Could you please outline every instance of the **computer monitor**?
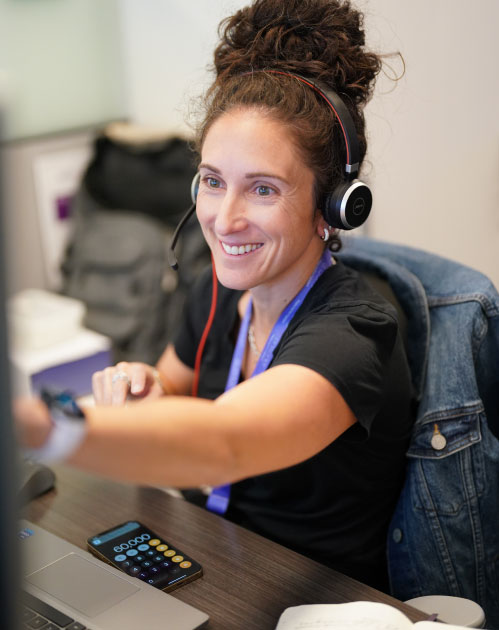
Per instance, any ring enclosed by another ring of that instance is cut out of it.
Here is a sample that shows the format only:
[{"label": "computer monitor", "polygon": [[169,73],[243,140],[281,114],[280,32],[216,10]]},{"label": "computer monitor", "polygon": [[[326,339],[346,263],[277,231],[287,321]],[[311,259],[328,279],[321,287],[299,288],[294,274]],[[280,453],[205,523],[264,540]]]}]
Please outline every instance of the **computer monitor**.
[{"label": "computer monitor", "polygon": [[11,412],[10,379],[8,360],[8,343],[6,314],[7,282],[5,244],[5,227],[6,221],[2,175],[3,171],[2,166],[4,147],[2,135],[2,113],[0,110],[0,559],[0,628],[7,630],[15,630],[20,627],[19,613],[20,589],[20,561],[17,538],[17,472],[16,447]]}]

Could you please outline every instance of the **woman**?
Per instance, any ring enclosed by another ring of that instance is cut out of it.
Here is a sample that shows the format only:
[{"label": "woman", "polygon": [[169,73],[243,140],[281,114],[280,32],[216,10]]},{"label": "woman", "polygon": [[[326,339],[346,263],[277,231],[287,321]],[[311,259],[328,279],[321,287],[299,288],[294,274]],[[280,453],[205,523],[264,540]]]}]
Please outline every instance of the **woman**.
[{"label": "woman", "polygon": [[[258,0],[229,19],[215,53],[216,78],[207,95],[206,113],[199,132],[200,178],[196,213],[211,251],[219,284],[212,328],[203,335],[210,312],[213,291],[209,272],[200,278],[187,305],[184,323],[155,367],[123,363],[93,376],[97,407],[86,409],[86,433],[67,457],[67,463],[122,480],[180,487],[232,484],[226,517],[378,588],[386,588],[385,541],[387,527],[403,479],[404,457],[412,421],[410,379],[393,308],[326,250],[331,235],[334,250],[340,242],[320,211],[325,194],[341,181],[346,160],[345,143],[338,122],[322,96],[294,74],[317,81],[341,94],[354,122],[363,159],[366,147],[362,110],[381,65],[378,56],[365,51],[361,15],[341,0]],[[50,413],[42,403],[20,403],[17,410],[29,447],[40,447],[51,433]],[[194,380],[197,348],[205,342],[200,362],[198,398],[190,396]],[[119,407],[129,394],[141,402]]]}]

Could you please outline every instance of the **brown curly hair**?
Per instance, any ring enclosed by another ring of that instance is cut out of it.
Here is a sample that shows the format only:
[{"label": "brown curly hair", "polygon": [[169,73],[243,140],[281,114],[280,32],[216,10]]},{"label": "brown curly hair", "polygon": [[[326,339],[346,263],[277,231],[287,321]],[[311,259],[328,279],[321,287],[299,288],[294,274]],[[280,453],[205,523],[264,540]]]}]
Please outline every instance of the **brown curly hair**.
[{"label": "brown curly hair", "polygon": [[240,10],[219,25],[220,41],[214,52],[215,79],[205,96],[205,115],[198,129],[196,148],[200,151],[207,133],[214,121],[221,115],[236,107],[257,108],[288,125],[299,152],[316,177],[316,200],[319,208],[324,197],[342,181],[346,161],[345,144],[339,125],[325,101],[310,88],[294,78],[264,71],[276,70],[305,76],[332,89],[340,95],[352,117],[358,136],[361,164],[367,148],[363,110],[372,93],[375,79],[381,68],[381,57],[372,52],[366,51],[363,27],[363,15],[346,0],[255,0],[252,4]]}]

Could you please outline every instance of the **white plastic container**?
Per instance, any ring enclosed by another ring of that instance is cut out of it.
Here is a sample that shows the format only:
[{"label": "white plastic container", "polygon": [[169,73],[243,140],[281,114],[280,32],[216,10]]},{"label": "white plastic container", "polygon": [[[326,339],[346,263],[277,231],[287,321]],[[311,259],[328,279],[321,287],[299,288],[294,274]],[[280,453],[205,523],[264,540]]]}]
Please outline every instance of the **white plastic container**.
[{"label": "white plastic container", "polygon": [[423,596],[408,600],[405,603],[429,614],[438,614],[437,621],[449,624],[473,628],[483,628],[485,623],[485,617],[483,609],[475,602],[463,598],[452,596],[441,596]]},{"label": "white plastic container", "polygon": [[78,300],[39,289],[26,289],[10,298],[8,302],[8,312],[11,349],[23,351],[36,350],[54,345],[73,337],[81,328],[86,309],[84,303]]}]

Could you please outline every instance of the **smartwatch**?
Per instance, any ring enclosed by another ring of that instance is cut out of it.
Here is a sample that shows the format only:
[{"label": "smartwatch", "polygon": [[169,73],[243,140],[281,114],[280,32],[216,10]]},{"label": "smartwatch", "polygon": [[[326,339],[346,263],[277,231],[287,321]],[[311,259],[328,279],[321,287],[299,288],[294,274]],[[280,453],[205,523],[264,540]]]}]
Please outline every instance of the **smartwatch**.
[{"label": "smartwatch", "polygon": [[55,462],[64,460],[72,454],[81,443],[86,433],[86,420],[83,412],[70,392],[66,391],[58,392],[43,388],[40,393],[40,397],[49,409],[52,421],[52,429],[46,441],[40,448],[28,450],[26,454],[32,459],[42,461]]}]

